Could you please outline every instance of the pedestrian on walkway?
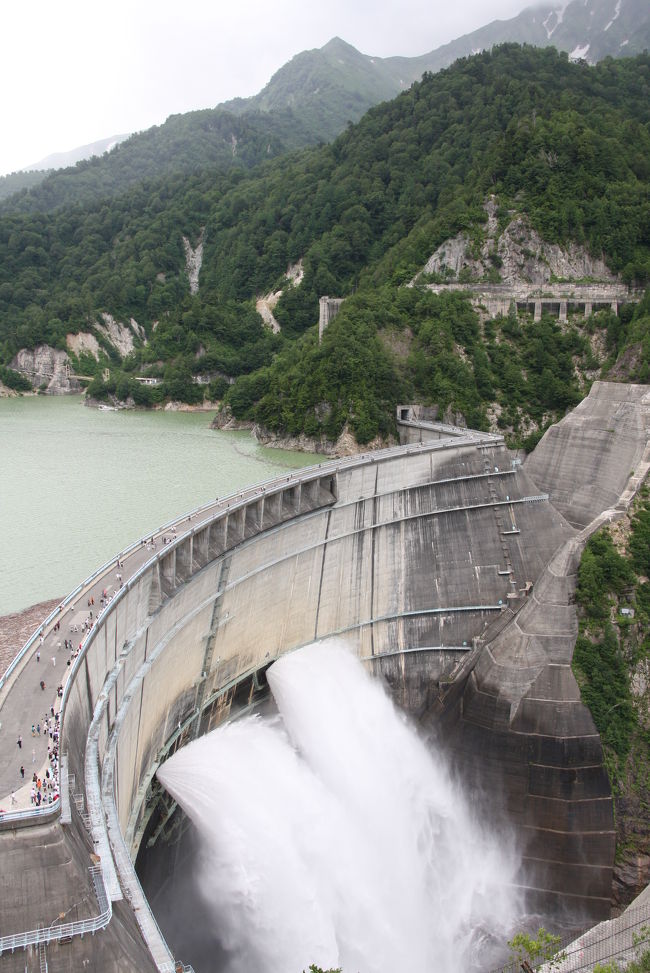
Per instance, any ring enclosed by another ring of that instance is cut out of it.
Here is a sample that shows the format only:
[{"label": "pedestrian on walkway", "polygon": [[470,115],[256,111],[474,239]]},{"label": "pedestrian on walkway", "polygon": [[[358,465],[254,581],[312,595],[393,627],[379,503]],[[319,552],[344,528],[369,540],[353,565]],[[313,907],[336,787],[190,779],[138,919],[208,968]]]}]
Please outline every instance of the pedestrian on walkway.
[{"label": "pedestrian on walkway", "polygon": [[52,664],[54,668],[56,665],[56,657],[54,656],[52,656]]},{"label": "pedestrian on walkway", "polygon": [[22,737],[23,736],[19,735],[17,741],[17,745],[19,748],[20,750],[22,747]]},{"label": "pedestrian on walkway", "polygon": [[20,769],[21,778],[24,779],[25,775],[25,772],[24,765],[22,765],[21,764]]},{"label": "pedestrian on walkway", "polygon": [[46,687],[45,683],[42,679],[40,682],[40,687],[42,691],[44,691]]},{"label": "pedestrian on walkway", "polygon": [[34,748],[32,750],[32,763],[34,764],[36,760],[36,752]]}]

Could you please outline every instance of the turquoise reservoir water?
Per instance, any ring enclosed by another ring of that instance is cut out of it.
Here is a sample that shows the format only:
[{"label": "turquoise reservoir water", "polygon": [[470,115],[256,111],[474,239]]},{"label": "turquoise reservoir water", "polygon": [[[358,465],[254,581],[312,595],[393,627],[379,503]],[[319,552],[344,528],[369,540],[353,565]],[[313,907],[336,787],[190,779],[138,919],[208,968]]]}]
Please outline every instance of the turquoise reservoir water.
[{"label": "turquoise reservoir water", "polygon": [[321,457],[260,447],[248,433],[215,432],[209,428],[212,413],[100,411],[82,406],[81,397],[34,397],[0,399],[0,614],[16,611],[47,598],[62,596],[96,568],[133,541],[171,519],[218,496],[223,496],[282,472],[318,462]]}]

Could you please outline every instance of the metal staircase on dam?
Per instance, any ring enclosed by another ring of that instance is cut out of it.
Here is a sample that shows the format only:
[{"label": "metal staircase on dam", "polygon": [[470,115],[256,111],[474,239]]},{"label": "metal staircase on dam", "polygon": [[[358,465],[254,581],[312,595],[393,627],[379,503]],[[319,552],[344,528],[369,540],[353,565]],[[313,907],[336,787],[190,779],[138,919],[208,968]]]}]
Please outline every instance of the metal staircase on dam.
[{"label": "metal staircase on dam", "polygon": [[[508,576],[513,590],[508,594],[508,598],[517,598],[517,584],[509,546],[505,537],[521,533],[516,524],[514,510],[510,506],[510,527],[507,526],[503,515],[504,507],[496,489],[492,472],[499,473],[499,468],[493,465],[490,457],[487,453],[487,449],[484,449],[484,466],[490,499],[492,503],[499,536],[499,544],[504,560],[505,568],[498,569],[499,575]],[[515,474],[517,468],[513,465]]]},{"label": "metal staircase on dam", "polygon": [[[76,789],[76,780],[74,774],[68,775],[66,771],[66,777],[65,786],[68,797],[68,809],[70,796],[77,812],[88,834],[92,834],[91,819],[86,809],[85,798],[84,794]],[[65,817],[62,811],[61,823],[70,823],[71,818],[66,813]]]}]

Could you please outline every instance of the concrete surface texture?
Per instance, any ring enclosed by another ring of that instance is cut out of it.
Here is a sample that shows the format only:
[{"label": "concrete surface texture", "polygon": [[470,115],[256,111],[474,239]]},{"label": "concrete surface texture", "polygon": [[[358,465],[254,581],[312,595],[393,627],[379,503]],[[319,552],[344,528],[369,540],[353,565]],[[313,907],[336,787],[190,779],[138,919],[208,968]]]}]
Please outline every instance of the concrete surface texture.
[{"label": "concrete surface texture", "polygon": [[443,725],[460,765],[474,772],[478,786],[490,793],[493,813],[515,822],[524,853],[521,881],[532,903],[555,903],[575,913],[578,905],[593,916],[609,916],[615,839],[611,791],[603,764],[600,740],[589,711],[584,707],[570,665],[579,624],[573,598],[581,552],[590,533],[625,509],[648,471],[648,387],[596,383],[587,399],[544,437],[524,468],[542,490],[548,488],[553,504],[582,532],[564,542],[537,579],[527,599],[506,626],[484,640],[459,682],[448,690]]},{"label": "concrete surface texture", "polygon": [[[521,883],[542,896],[557,896],[560,873],[572,899],[598,915],[612,863],[611,800],[604,788],[600,745],[588,714],[578,701],[569,666],[575,630],[570,588],[582,540],[529,469],[514,462],[499,436],[458,435],[321,465],[214,504],[164,533],[171,543],[140,546],[90,582],[61,613],[68,625],[94,592],[113,589],[64,674],[62,749],[65,755],[61,806],[54,809],[44,843],[16,815],[6,814],[0,824],[0,855],[16,844],[44,870],[58,867],[59,839],[68,850],[69,870],[59,869],[58,913],[66,913],[88,882],[88,865],[98,856],[114,916],[93,941],[106,944],[94,969],[118,970],[126,953],[150,958],[136,968],[165,970],[174,961],[152,918],[132,867],[142,836],[164,829],[169,807],[154,781],[155,770],[168,753],[227,718],[232,706],[263,689],[265,668],[280,654],[329,635],[342,635],[376,675],[385,676],[400,704],[430,723],[436,713],[471,771],[476,754],[489,772],[494,806],[508,812],[526,839],[527,861]],[[618,435],[606,440],[605,463],[612,471],[608,497],[628,484],[612,473],[643,453],[646,427],[639,418],[647,388],[617,409]],[[9,905],[0,897],[1,936],[20,931],[15,924],[45,924],[51,911],[48,899],[25,885]],[[24,710],[41,699],[33,684],[35,642],[2,688],[0,719],[17,719],[12,700]],[[88,937],[73,936],[70,943],[47,945],[49,969],[67,969],[65,957],[83,957]],[[565,441],[550,438],[544,467],[554,467],[570,513],[569,470],[556,455]],[[15,761],[15,738],[0,734],[0,772]],[[590,409],[603,409],[601,387],[579,417],[588,426]],[[0,969],[13,969],[14,956],[37,954],[7,953],[0,937]],[[597,507],[599,494],[585,485],[584,516]],[[585,484],[599,464],[584,459]],[[594,856],[586,872],[584,856]]]},{"label": "concrete surface texture", "polygon": [[602,511],[616,505],[629,477],[635,473],[644,457],[650,425],[650,392],[648,386],[595,382],[588,397],[560,422],[550,428],[526,462],[525,468],[541,490],[549,493],[553,504],[571,524],[579,528],[586,526]]}]

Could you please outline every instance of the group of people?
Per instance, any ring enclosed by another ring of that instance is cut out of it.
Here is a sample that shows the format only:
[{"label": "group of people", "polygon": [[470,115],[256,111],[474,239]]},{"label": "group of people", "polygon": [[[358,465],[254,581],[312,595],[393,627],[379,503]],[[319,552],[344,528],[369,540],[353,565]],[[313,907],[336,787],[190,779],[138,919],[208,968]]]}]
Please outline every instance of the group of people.
[{"label": "group of people", "polygon": [[[52,804],[59,796],[59,748],[60,714],[52,707],[50,716],[44,716],[43,726],[44,732],[49,735],[48,750],[48,764],[44,776],[40,778],[35,770],[33,774],[30,798],[31,806],[40,807],[44,804]],[[21,775],[24,779],[24,767],[21,766]],[[62,685],[59,687],[62,695]]]},{"label": "group of people", "polygon": [[[44,774],[40,776],[36,771],[33,772],[30,799],[31,805],[37,807],[55,802],[59,795],[59,749],[60,715],[52,705],[50,715],[46,714],[42,720],[35,721],[31,726],[32,737],[48,736],[48,763]],[[87,599],[88,617],[81,622],[70,625],[70,634],[90,632],[97,620],[98,616],[94,617],[95,598],[91,595]],[[67,666],[71,667],[74,660],[83,649],[83,639],[75,649],[73,639],[65,637],[62,645],[68,654]],[[106,587],[100,597],[99,615],[114,597]],[[123,588],[123,580],[121,572],[124,562],[116,558],[116,582]],[[35,657],[37,664],[41,659],[41,649],[45,640],[45,632],[41,630]],[[141,541],[141,546],[155,550],[156,546],[156,537],[152,535]],[[176,526],[171,526],[170,531],[171,536],[162,537],[163,544],[172,543],[176,538]],[[59,617],[52,628],[52,633],[60,632],[61,621]],[[58,684],[57,693],[59,704],[63,696],[63,684]],[[25,765],[21,764],[19,770],[21,780],[25,780]],[[44,679],[39,679],[40,690],[45,691],[47,687]],[[17,745],[21,751],[23,743],[22,736],[18,734]],[[32,763],[36,763],[36,748],[32,748]],[[18,804],[15,795],[12,791],[11,800],[12,805]],[[57,656],[52,655],[52,666],[56,668]],[[60,650],[62,646],[60,640],[56,646]],[[64,605],[60,604],[59,612],[63,611]],[[70,604],[70,610],[74,609],[76,605]]]},{"label": "group of people", "polygon": [[[59,795],[59,747],[60,715],[52,704],[49,714],[31,724],[31,733],[33,738],[49,735],[48,746],[48,766],[43,776],[39,777],[35,770],[33,774],[30,801],[31,805],[37,807],[55,802]],[[83,641],[75,648],[72,638],[64,638],[63,645],[68,654],[67,666],[71,667],[74,660],[82,651]],[[83,632],[89,631],[93,624],[93,613],[91,608],[88,618],[81,624]],[[42,630],[39,636],[39,643],[35,656],[36,662],[40,663],[42,646],[44,642],[44,634]],[[57,701],[63,698],[63,682],[57,686]],[[21,764],[19,770],[21,780],[25,780],[25,766]],[[60,631],[60,620],[57,620],[51,631],[56,632]],[[19,733],[17,740],[18,749],[22,750],[23,740]],[[45,679],[40,679],[39,684],[42,691],[47,689]],[[36,763],[36,748],[32,748],[32,763]],[[78,631],[78,624],[69,626],[71,633]],[[18,804],[15,795],[12,791],[11,800],[12,805]],[[94,597],[89,597],[87,606],[94,606]],[[52,655],[52,666],[56,668],[56,655]],[[108,595],[105,589],[102,598],[103,602]],[[61,641],[56,647],[61,650]]]},{"label": "group of people", "polygon": [[[51,804],[59,797],[59,751],[60,715],[52,704],[49,714],[45,713],[42,719],[37,721],[31,725],[32,738],[44,736],[48,738],[48,765],[44,774],[41,778],[36,771],[33,772],[30,796],[30,804],[39,808],[42,804]],[[21,764],[19,770],[21,781],[25,780],[25,765]],[[60,700],[64,692],[62,683],[57,690],[57,696]],[[21,751],[23,742],[21,734],[17,739],[17,746]],[[11,797],[11,805],[15,806],[18,802],[13,791]],[[32,763],[36,763],[36,749],[32,747]],[[41,682],[42,688],[45,683]]]}]

